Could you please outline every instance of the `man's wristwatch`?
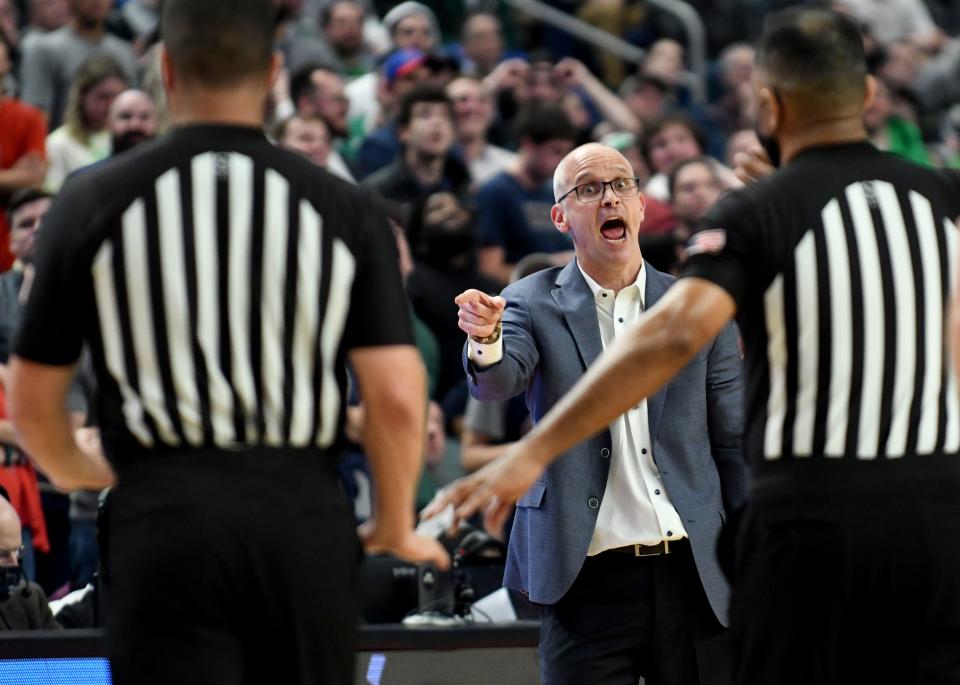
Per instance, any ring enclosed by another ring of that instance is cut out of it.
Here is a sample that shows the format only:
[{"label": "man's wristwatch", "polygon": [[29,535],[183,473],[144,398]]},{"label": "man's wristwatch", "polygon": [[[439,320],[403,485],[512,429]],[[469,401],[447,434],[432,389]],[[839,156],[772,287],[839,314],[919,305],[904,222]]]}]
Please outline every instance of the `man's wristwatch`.
[{"label": "man's wristwatch", "polygon": [[490,335],[483,337],[471,336],[471,338],[475,343],[486,345],[494,343],[500,339],[502,328],[502,323],[498,322],[495,327],[494,331]]}]

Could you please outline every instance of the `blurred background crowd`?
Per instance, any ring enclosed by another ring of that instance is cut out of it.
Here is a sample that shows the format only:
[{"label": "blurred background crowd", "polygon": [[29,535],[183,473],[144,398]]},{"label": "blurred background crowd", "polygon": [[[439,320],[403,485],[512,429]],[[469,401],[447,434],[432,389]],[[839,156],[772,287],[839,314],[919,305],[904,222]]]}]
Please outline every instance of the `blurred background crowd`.
[{"label": "blurred background crowd", "polygon": [[[276,45],[286,63],[266,105],[267,136],[342,178],[363,185],[383,204],[393,227],[420,348],[430,376],[430,426],[419,503],[427,502],[439,486],[495,457],[530,427],[524,400],[488,405],[468,398],[460,359],[464,338],[457,325],[454,297],[469,287],[495,293],[513,279],[571,259],[572,242],[551,224],[552,176],[558,162],[576,145],[596,140],[620,150],[632,164],[647,199],[641,242],[645,258],[664,272],[679,269],[686,241],[721,193],[742,183],[734,173],[736,155],[758,149],[751,79],[754,41],[766,12],[796,3],[783,0],[450,0],[393,3],[382,0],[275,0]],[[0,364],[5,364],[22,302],[29,291],[34,241],[50,203],[67,177],[161,135],[168,125],[158,58],[160,0],[0,0]],[[960,7],[949,0],[840,0],[829,4],[857,18],[879,92],[864,117],[875,145],[924,165],[960,167]],[[20,450],[8,422],[0,417],[0,437],[4,458],[0,479],[22,524],[23,548],[0,550],[0,561],[20,563],[26,576],[54,597],[90,586],[98,564],[96,525],[98,493],[55,493]],[[360,521],[369,513],[370,484],[362,447],[354,441],[341,470]],[[70,405],[78,427],[95,424],[96,392],[81,364]],[[356,396],[347,414],[347,436],[356,439],[365,419],[362,398]]]}]

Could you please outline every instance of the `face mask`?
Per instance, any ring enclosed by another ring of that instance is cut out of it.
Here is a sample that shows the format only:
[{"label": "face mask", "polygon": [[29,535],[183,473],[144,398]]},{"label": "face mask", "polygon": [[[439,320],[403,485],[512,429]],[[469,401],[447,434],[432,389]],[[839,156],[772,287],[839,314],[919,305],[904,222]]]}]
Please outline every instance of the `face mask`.
[{"label": "face mask", "polygon": [[755,130],[758,140],[766,153],[772,165],[776,168],[780,167],[781,159],[781,153],[778,141],[772,136],[768,136],[761,133],[758,127]]},{"label": "face mask", "polygon": [[[774,136],[761,133],[759,126],[759,121],[755,125],[755,132],[760,143],[767,155],[771,163],[775,168],[779,168],[781,161],[781,152],[779,144]],[[783,105],[778,92],[775,90],[771,91],[782,109]]]},{"label": "face mask", "polygon": [[0,597],[6,598],[12,595],[17,589],[21,583],[22,579],[22,569],[19,564],[15,566],[4,566],[0,567]]}]

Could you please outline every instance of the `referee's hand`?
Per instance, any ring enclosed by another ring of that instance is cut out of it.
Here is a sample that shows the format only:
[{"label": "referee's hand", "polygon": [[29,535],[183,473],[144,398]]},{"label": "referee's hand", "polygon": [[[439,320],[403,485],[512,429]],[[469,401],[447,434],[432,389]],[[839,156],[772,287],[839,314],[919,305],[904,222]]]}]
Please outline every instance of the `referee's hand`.
[{"label": "referee's hand", "polygon": [[499,296],[492,296],[475,289],[468,289],[454,299],[458,307],[458,327],[469,335],[479,339],[486,338],[492,335],[497,325],[501,321],[506,304],[506,300]]},{"label": "referee's hand", "polygon": [[734,172],[737,178],[745,184],[753,183],[773,173],[776,169],[771,162],[769,157],[763,149],[758,146],[748,151],[736,153],[733,160],[735,167]]},{"label": "referee's hand", "polygon": [[440,543],[434,538],[417,534],[413,529],[391,530],[391,526],[381,526],[374,516],[358,528],[358,533],[367,554],[389,554],[412,563],[431,563],[441,570],[446,570],[450,565],[450,557]]},{"label": "referee's hand", "polygon": [[545,469],[545,463],[533,453],[523,439],[514,444],[499,457],[474,473],[459,479],[441,489],[420,515],[421,519],[429,519],[439,514],[452,504],[455,509],[453,528],[457,528],[463,520],[470,518],[477,511],[483,511],[486,526],[490,529],[496,529],[503,525],[513,508],[514,503],[529,489]]}]

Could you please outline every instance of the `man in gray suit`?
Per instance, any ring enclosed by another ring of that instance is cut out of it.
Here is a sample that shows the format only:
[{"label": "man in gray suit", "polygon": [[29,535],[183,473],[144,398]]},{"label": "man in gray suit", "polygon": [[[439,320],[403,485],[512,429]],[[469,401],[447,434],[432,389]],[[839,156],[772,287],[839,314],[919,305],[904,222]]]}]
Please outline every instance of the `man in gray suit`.
[{"label": "man in gray suit", "polygon": [[[540,650],[543,683],[623,683],[692,684],[701,682],[696,645],[726,624],[729,589],[717,562],[716,541],[727,512],[740,505],[746,489],[746,468],[741,457],[742,391],[737,335],[729,325],[663,390],[616,419],[608,429],[579,444],[551,464],[517,504],[503,583],[544,606]],[[524,392],[534,421],[539,420],[580,378],[603,350],[665,292],[674,280],[644,263],[636,235],[644,216],[644,200],[629,162],[613,148],[591,143],[576,149],[558,166],[554,180],[555,203],[551,216],[558,230],[572,236],[577,258],[566,266],[542,271],[507,287],[498,298],[471,289],[458,296],[460,328],[470,335],[463,355],[472,395],[480,400],[502,400]],[[501,506],[495,519],[509,511]]]}]

